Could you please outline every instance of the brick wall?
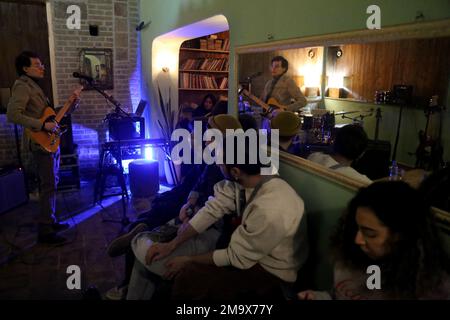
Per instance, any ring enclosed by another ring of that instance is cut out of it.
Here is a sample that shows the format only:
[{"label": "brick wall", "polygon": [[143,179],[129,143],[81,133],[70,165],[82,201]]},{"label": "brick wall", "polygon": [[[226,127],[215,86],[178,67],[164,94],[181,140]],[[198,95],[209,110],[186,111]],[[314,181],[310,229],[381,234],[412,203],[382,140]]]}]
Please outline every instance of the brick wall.
[{"label": "brick wall", "polygon": [[[130,111],[137,106],[140,98],[140,71],[138,34],[135,29],[139,21],[139,0],[51,0],[53,11],[52,21],[55,51],[55,66],[57,93],[59,104],[63,104],[79,81],[72,77],[72,73],[79,70],[79,53],[81,48],[108,48],[113,50],[114,89],[106,91],[120,102],[126,111]],[[80,107],[72,116],[74,143],[78,144],[78,153],[80,158],[81,174],[89,175],[95,171],[98,164],[99,146],[106,138],[106,125],[103,121],[105,115],[114,109],[111,104],[107,104],[104,98],[94,90],[82,92]],[[15,150],[13,126],[6,123],[6,116],[0,114],[0,164],[14,162],[16,154],[10,150]],[[81,10],[81,30],[69,30],[66,26],[66,21],[69,16],[66,12],[68,5],[77,4]],[[99,25],[99,36],[89,36],[89,25]]]},{"label": "brick wall", "polygon": [[[56,65],[57,93],[61,105],[78,82],[71,74],[79,69],[79,52],[81,48],[108,48],[113,49],[114,90],[106,91],[124,106],[125,111],[132,111],[132,105],[136,106],[139,101],[139,78],[140,70],[138,70],[138,33],[134,30],[139,21],[138,0],[93,0],[75,1],[53,0],[53,30],[55,47]],[[107,102],[97,91],[82,91],[80,108],[72,115],[74,141],[78,146],[78,152],[80,159],[81,173],[88,174],[95,171],[98,164],[99,145],[106,140],[106,125],[103,121],[105,115],[113,110],[113,106]],[[82,15],[81,30],[69,30],[66,26],[67,15],[66,10],[70,4],[76,4],[80,6]],[[99,36],[89,36],[89,25],[99,25]]]}]

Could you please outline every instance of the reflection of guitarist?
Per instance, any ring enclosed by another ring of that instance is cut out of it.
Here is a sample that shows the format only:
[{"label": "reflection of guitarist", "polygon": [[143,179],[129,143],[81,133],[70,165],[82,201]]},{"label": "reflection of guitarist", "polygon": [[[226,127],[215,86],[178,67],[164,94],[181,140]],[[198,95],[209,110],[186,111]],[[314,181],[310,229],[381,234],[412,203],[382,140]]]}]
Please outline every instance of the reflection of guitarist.
[{"label": "reflection of guitarist", "polygon": [[288,62],[284,57],[276,56],[271,60],[271,73],[273,78],[266,83],[262,96],[262,100],[267,103],[271,97],[276,100],[279,104],[286,106],[286,110],[291,111],[296,111],[306,105],[307,101],[306,99],[293,79],[286,75],[289,66]]},{"label": "reflection of guitarist", "polygon": [[[34,132],[38,132],[44,130],[50,133],[58,129],[58,124],[53,121],[43,122],[40,119],[49,105],[48,99],[40,87],[37,81],[44,78],[45,68],[37,54],[30,52],[22,52],[16,59],[16,70],[19,76],[12,88],[12,95],[9,101],[7,109],[8,120]],[[38,218],[39,228],[38,241],[45,243],[61,243],[66,240],[57,234],[58,232],[68,228],[68,224],[61,224],[56,221],[54,216],[55,212],[55,208],[57,176],[59,167],[59,148],[54,152],[49,152],[42,149],[40,145],[32,141],[29,136],[24,134],[22,141],[22,150],[28,153],[31,152],[37,171],[40,183],[39,194],[40,213]],[[74,95],[71,99],[72,108],[78,101],[78,96]]]}]

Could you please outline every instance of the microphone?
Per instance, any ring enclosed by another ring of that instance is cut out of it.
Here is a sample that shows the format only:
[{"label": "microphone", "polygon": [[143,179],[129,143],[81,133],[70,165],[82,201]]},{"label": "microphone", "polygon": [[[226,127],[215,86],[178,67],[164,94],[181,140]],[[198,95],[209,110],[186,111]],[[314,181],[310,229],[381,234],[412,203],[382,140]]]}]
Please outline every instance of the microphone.
[{"label": "microphone", "polygon": [[93,82],[93,78],[89,76],[81,74],[77,72],[73,72],[73,77],[83,79],[87,81],[88,82]]}]

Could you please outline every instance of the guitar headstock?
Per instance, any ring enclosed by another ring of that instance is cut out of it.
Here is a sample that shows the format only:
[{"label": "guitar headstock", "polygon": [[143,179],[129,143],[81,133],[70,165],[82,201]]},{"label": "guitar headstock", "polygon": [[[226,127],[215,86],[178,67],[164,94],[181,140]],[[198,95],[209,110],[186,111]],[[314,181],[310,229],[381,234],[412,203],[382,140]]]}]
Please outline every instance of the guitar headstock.
[{"label": "guitar headstock", "polygon": [[238,90],[238,95],[244,94],[245,96],[249,96],[249,93],[247,89],[246,89],[241,85],[239,85]]}]

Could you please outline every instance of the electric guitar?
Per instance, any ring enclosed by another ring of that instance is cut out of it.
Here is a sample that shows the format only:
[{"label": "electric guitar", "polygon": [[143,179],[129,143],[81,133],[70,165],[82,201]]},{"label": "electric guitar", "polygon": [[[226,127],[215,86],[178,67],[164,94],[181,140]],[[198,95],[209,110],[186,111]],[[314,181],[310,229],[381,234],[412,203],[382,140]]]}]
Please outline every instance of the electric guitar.
[{"label": "electric guitar", "polygon": [[[425,130],[420,130],[418,135],[419,137],[419,145],[416,150],[416,167],[429,170],[437,170],[441,168],[444,164],[443,155],[443,148],[441,140],[442,132],[442,111],[443,107],[439,106],[434,100],[425,111],[425,114],[427,119],[426,123]],[[433,138],[429,133],[429,128],[431,116],[436,112],[439,116],[439,133],[437,138]]]},{"label": "electric guitar", "polygon": [[243,94],[250,99],[263,108],[265,113],[270,113],[278,109],[284,111],[288,108],[286,106],[282,105],[274,98],[269,98],[268,102],[266,103],[249,92],[246,89],[242,88],[238,91],[238,94]]},{"label": "electric guitar", "polygon": [[[54,130],[50,132],[45,130],[37,131],[33,131],[27,128],[25,130],[26,134],[35,142],[40,145],[43,149],[49,152],[53,153],[57,151],[60,143],[60,136],[66,131],[62,131],[59,125]],[[82,85],[80,88],[76,89],[70,97],[65,103],[63,107],[56,114],[53,108],[49,107],[45,108],[41,117],[39,120],[41,121],[42,125],[50,120],[55,122],[58,124],[65,115],[70,109],[75,101],[79,96],[83,89]]]}]

